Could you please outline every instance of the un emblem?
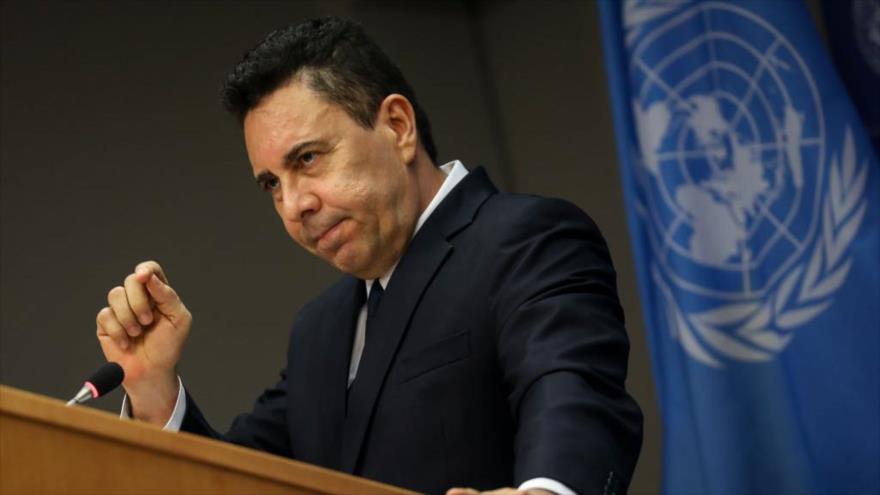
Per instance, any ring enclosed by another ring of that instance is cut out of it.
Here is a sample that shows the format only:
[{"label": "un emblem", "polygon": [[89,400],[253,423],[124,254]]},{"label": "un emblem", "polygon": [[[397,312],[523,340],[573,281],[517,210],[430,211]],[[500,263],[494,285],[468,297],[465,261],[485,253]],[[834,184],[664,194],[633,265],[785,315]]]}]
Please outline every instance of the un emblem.
[{"label": "un emblem", "polygon": [[[637,134],[637,209],[645,224],[653,253],[652,277],[661,290],[672,334],[693,359],[720,368],[726,360],[767,362],[790,342],[796,329],[819,315],[833,303],[833,293],[844,283],[852,263],[846,252],[862,221],[867,205],[864,194],[868,168],[866,160],[858,167],[854,142],[848,130],[840,153],[826,160],[827,138],[821,98],[812,75],[794,46],[770,24],[741,6],[712,2],[687,6],[643,7],[630,2],[624,10],[630,61],[633,112]],[[662,15],[669,19],[645,26]]]}]

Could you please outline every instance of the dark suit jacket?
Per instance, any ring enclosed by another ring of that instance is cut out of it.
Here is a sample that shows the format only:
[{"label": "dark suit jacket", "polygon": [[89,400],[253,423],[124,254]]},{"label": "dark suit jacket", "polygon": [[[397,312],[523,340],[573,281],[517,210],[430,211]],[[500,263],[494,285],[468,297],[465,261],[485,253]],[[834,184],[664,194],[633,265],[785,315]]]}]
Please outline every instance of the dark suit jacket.
[{"label": "dark suit jacket", "polygon": [[252,412],[238,416],[225,436],[212,431],[189,396],[183,429],[423,492],[440,493],[455,485],[486,489],[515,485],[534,477],[552,477],[582,494],[624,493],[641,447],[641,411],[625,390],[628,345],[610,257],[597,227],[581,210],[565,201],[499,193],[481,168],[464,178],[422,226],[399,262],[371,324],[357,378],[346,394],[347,375],[356,316],[364,300],[364,282],[346,275],[300,311],[291,331],[287,366],[278,384],[259,397]]}]

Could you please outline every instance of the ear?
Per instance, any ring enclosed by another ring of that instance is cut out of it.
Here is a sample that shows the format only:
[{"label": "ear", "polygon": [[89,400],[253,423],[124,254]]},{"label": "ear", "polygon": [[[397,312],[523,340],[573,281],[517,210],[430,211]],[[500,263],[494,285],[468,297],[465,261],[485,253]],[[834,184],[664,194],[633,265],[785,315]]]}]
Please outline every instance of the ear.
[{"label": "ear", "polygon": [[415,160],[418,138],[414,108],[407,98],[399,94],[391,94],[386,97],[380,105],[378,125],[383,125],[389,132],[389,136],[402,161],[408,165]]}]

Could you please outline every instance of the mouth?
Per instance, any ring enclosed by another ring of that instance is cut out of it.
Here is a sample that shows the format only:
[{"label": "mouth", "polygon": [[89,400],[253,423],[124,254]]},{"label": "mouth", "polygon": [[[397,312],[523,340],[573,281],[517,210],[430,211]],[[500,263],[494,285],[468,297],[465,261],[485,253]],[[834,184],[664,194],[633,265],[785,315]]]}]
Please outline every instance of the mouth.
[{"label": "mouth", "polygon": [[333,247],[338,244],[342,223],[345,219],[341,219],[333,224],[331,226],[315,237],[314,243],[316,247],[325,250]]}]

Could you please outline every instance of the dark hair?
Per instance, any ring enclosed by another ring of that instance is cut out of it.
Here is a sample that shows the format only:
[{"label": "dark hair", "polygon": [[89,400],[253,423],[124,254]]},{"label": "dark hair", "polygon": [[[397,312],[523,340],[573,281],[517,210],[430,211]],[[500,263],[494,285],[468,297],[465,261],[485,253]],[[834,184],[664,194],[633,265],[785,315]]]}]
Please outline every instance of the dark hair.
[{"label": "dark hair", "polygon": [[437,153],[427,116],[417,101],[415,93],[403,76],[400,70],[366,34],[360,25],[352,21],[334,17],[324,17],[273,31],[255,47],[245,53],[242,60],[227,77],[222,92],[223,107],[243,121],[246,114],[260,103],[262,99],[299,75],[303,75],[306,83],[313,91],[343,108],[350,117],[365,128],[372,128],[381,102],[390,94],[397,93],[407,98],[414,108],[419,139],[431,159],[436,163]]}]

